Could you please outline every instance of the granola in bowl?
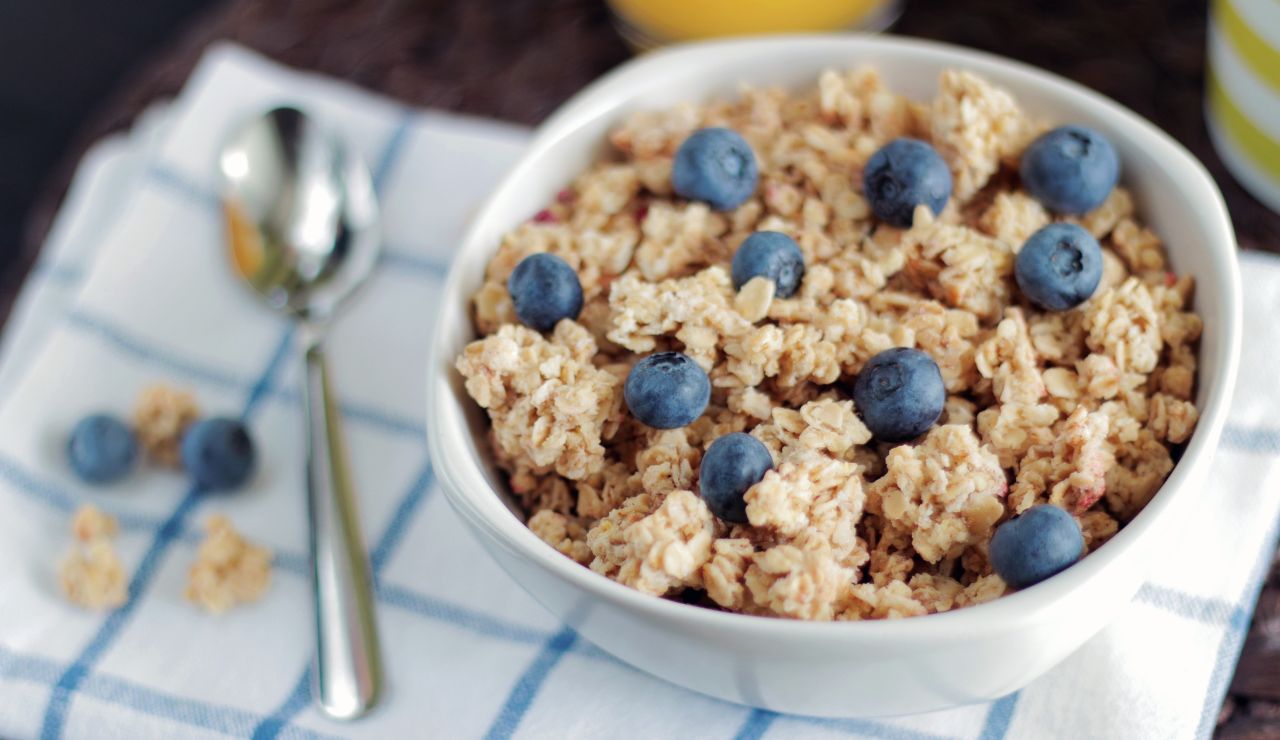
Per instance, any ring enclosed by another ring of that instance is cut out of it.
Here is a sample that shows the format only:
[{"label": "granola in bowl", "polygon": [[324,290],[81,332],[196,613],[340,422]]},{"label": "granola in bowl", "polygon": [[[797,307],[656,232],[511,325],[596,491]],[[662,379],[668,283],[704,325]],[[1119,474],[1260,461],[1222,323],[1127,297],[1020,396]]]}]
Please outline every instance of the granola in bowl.
[{"label": "granola in bowl", "polygon": [[[825,73],[807,91],[747,90],[739,99],[636,115],[612,133],[613,157],[588,169],[548,207],[505,235],[472,302],[479,338],[456,360],[468,393],[491,417],[491,446],[534,533],[569,558],[639,591],[751,614],[818,620],[900,617],[944,611],[997,598],[1009,589],[992,562],[992,538],[1003,524],[1036,506],[1056,506],[1069,513],[1085,552],[1099,547],[1155,495],[1197,422],[1193,396],[1200,320],[1191,310],[1192,279],[1169,273],[1159,238],[1139,222],[1130,193],[1111,187],[1099,206],[1071,216],[1043,206],[1018,173],[1025,150],[1049,128],[1023,111],[1010,95],[967,71],[946,71],[932,103],[914,103],[886,89],[873,69]],[[936,366],[939,406],[918,436],[894,443],[853,400],[856,381],[872,360],[897,347],[919,350]],[[1052,223],[1073,223],[1100,246],[1096,285],[1080,305],[1053,311],[1028,298],[1017,255]],[[902,138],[923,142],[945,162],[949,191],[943,207],[921,200],[900,227],[889,223],[863,192],[865,170],[881,151]],[[757,181],[745,201],[729,206],[678,185],[682,146],[698,131],[734,131],[748,148]],[[666,424],[671,409],[641,407],[630,389],[641,359],[676,353],[709,380],[710,394],[688,423]],[[741,431],[760,443],[772,464],[741,496],[744,522],[712,509],[702,477],[712,442]],[[803,258],[803,278],[786,298],[781,277],[738,280],[737,257],[748,238],[765,231],[787,236]],[[540,333],[513,297],[514,271],[539,253],[555,256],[521,288],[564,308],[563,318]],[[577,292],[557,290],[562,261],[576,278]]]}]

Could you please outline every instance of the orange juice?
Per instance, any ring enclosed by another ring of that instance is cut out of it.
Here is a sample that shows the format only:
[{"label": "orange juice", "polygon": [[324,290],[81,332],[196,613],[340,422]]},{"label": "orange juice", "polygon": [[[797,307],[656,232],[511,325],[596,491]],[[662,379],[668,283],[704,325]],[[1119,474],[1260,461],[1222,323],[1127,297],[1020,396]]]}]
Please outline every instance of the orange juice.
[{"label": "orange juice", "polygon": [[647,41],[677,41],[720,36],[786,32],[865,29],[881,29],[893,16],[897,3],[890,0],[608,0],[628,35],[645,36]]}]

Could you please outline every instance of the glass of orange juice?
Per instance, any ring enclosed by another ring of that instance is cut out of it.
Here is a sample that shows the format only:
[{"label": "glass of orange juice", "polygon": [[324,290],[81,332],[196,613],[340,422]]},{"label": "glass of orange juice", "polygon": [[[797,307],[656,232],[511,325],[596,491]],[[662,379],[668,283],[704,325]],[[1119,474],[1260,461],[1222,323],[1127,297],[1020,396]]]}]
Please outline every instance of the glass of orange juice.
[{"label": "glass of orange juice", "polygon": [[643,49],[666,43],[713,37],[770,33],[849,30],[875,31],[885,29],[900,13],[900,0],[606,0],[614,14],[620,33],[635,47]]}]

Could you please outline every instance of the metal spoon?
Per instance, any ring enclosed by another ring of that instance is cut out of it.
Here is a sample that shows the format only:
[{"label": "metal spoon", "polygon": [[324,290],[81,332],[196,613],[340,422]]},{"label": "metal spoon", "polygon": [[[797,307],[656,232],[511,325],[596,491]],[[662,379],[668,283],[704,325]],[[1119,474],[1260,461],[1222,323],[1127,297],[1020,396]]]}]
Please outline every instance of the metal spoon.
[{"label": "metal spoon", "polygon": [[329,388],[322,341],[337,307],[371,274],[380,248],[380,227],[376,200],[367,168],[335,137],[295,108],[276,108],[245,123],[227,142],[219,157],[229,249],[236,270],[271,307],[297,321],[305,365],[302,387],[307,429],[307,490],[317,649],[313,673],[315,698],[323,711],[336,719],[354,719],[376,704],[382,687],[381,659],[374,617],[370,569],[359,527],[338,413]]}]

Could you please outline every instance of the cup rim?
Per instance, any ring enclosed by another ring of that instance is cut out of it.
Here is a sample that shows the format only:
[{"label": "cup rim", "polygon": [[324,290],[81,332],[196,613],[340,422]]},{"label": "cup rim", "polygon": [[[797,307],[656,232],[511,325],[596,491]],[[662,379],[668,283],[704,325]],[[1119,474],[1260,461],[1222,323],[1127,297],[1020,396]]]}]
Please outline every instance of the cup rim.
[{"label": "cup rim", "polygon": [[1106,544],[1066,570],[1034,586],[982,604],[944,612],[899,619],[822,622],[756,616],[705,608],[644,594],[574,562],[543,542],[512,513],[466,454],[453,454],[459,442],[455,429],[439,429],[443,409],[452,402],[461,415],[460,400],[452,394],[453,348],[443,346],[440,327],[432,334],[427,389],[427,434],[430,454],[450,502],[469,524],[508,550],[595,597],[656,620],[677,621],[696,628],[788,640],[948,640],[985,634],[1029,621],[1075,593],[1098,573],[1133,549],[1131,544],[1154,526],[1192,476],[1193,463],[1212,456],[1226,419],[1237,372],[1242,320],[1241,291],[1234,233],[1223,198],[1205,167],[1170,135],[1115,101],[1058,75],[1000,56],[933,41],[858,34],[787,34],[695,42],[655,51],[621,65],[582,90],[542,123],[522,156],[475,216],[440,294],[446,301],[461,295],[462,265],[468,252],[491,256],[476,239],[477,231],[504,193],[519,188],[524,174],[550,146],[627,99],[626,88],[635,81],[669,70],[674,72],[700,58],[712,56],[722,63],[782,52],[797,45],[831,51],[833,59],[855,47],[936,58],[941,66],[958,66],[1043,89],[1049,97],[1064,100],[1120,130],[1178,173],[1179,191],[1188,200],[1212,211],[1203,218],[1211,226],[1214,274],[1197,278],[1214,280],[1222,297],[1219,352],[1212,358],[1199,354],[1201,369],[1213,362],[1215,384],[1207,388],[1198,423],[1173,471],[1149,503]]}]

